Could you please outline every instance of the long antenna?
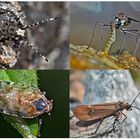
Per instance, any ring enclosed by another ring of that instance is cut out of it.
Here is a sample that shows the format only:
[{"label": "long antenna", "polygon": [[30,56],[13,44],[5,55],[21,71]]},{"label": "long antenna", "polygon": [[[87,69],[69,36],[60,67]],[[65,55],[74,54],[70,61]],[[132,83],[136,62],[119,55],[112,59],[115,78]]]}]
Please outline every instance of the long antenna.
[{"label": "long antenna", "polygon": [[42,20],[42,21],[31,24],[24,27],[21,29],[27,29],[32,27],[37,26],[46,22],[52,21],[57,19],[59,17],[54,17],[56,18],[49,18],[45,20]]},{"label": "long antenna", "polygon": [[140,92],[139,92],[136,97],[135,97],[130,105],[131,107],[132,105],[135,101],[136,99],[140,94]]},{"label": "long antenna", "polygon": [[41,54],[43,53],[41,53],[37,50],[29,43],[28,42],[27,40],[24,44],[25,45],[26,45],[36,52],[38,55],[46,61],[48,62],[48,59],[43,55]]}]

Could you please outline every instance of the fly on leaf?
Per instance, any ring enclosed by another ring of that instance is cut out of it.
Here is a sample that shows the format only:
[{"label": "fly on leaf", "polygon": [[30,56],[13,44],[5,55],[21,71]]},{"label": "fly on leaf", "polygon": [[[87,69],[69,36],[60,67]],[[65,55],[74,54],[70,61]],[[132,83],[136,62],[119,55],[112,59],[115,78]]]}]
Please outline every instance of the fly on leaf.
[{"label": "fly on leaf", "polygon": [[17,84],[13,82],[9,81],[0,81],[0,113],[6,114],[12,116],[13,116],[30,119],[37,117],[44,113],[50,113],[52,109],[53,105],[52,100],[48,100],[45,96],[44,93],[46,92],[41,92],[39,88],[37,87],[24,85],[22,84]]}]

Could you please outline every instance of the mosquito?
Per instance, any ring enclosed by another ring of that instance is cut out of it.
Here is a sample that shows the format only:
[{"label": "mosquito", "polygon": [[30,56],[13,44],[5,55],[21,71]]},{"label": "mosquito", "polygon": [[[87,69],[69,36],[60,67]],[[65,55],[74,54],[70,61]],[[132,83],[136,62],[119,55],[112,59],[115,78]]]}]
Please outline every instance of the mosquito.
[{"label": "mosquito", "polygon": [[111,46],[112,48],[112,44],[115,42],[116,38],[116,30],[120,30],[124,35],[121,45],[120,49],[119,50],[119,54],[118,54],[120,58],[120,56],[124,47],[124,44],[126,39],[126,35],[127,33],[132,35],[136,36],[136,45],[134,50],[133,57],[135,58],[137,50],[138,50],[140,41],[140,34],[138,29],[127,29],[127,25],[128,26],[133,22],[140,23],[140,21],[137,20],[130,17],[129,17],[123,13],[121,12],[120,12],[114,17],[113,21],[110,22],[110,24],[105,24],[98,22],[97,21],[94,25],[94,29],[92,34],[91,39],[88,45],[87,50],[91,45],[93,41],[94,43],[95,33],[97,25],[101,26],[101,29],[100,44],[98,48],[98,51],[96,53],[102,48],[103,36],[104,27],[110,27],[111,30],[109,39],[107,45],[104,50],[105,54],[109,55],[107,54],[109,53]]}]

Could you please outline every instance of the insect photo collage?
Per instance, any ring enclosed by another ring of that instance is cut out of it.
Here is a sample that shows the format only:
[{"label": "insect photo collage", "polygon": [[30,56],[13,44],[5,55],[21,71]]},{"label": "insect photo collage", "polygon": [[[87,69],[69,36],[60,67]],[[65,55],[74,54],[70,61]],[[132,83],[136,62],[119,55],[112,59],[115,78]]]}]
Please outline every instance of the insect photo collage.
[{"label": "insect photo collage", "polygon": [[115,2],[111,1],[105,2],[100,1],[71,2],[65,1],[61,2],[37,1],[0,1],[0,138],[140,138],[140,130],[139,126],[140,122],[140,52],[140,2]]}]

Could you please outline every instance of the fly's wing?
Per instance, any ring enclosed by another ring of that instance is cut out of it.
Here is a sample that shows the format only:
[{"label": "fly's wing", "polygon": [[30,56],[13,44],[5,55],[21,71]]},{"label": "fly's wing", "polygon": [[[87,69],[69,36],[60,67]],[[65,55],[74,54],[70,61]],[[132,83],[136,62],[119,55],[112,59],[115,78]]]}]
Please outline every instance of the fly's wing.
[{"label": "fly's wing", "polygon": [[76,107],[73,112],[76,118],[80,119],[78,120],[87,121],[92,121],[92,120],[94,121],[105,118],[109,116],[112,116],[116,110],[118,105],[118,102],[114,103],[101,104],[88,106],[89,105],[81,105]]}]

